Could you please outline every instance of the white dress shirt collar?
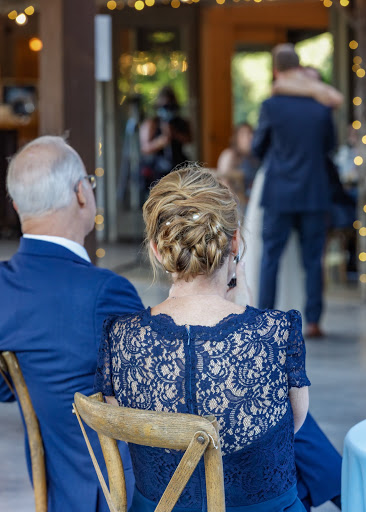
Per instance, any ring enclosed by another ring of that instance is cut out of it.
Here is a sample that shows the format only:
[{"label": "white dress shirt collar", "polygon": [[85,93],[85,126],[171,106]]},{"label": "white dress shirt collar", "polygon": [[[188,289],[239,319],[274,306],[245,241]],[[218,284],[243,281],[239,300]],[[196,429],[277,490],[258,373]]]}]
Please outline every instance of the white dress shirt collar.
[{"label": "white dress shirt collar", "polygon": [[39,240],[48,242],[60,245],[64,247],[88,262],[92,262],[91,261],[86,250],[83,246],[78,243],[68,239],[61,237],[56,236],[40,235],[24,234],[22,238]]}]

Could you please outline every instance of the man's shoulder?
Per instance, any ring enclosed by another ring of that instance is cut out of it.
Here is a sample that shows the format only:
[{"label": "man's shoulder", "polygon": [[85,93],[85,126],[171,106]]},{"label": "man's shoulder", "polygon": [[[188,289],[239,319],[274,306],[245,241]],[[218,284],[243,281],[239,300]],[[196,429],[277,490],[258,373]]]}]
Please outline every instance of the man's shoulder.
[{"label": "man's shoulder", "polygon": [[311,97],[300,96],[286,95],[274,95],[264,101],[263,104],[274,106],[279,106],[281,109],[284,105],[295,106],[303,106],[306,110],[310,106],[317,109],[327,111],[332,109],[328,106],[324,105]]},{"label": "man's shoulder", "polygon": [[98,267],[94,265],[91,265],[84,267],[84,277],[91,282],[94,282],[99,288],[103,288],[103,286],[121,287],[132,286],[128,279],[108,269]]},{"label": "man's shoulder", "polygon": [[98,267],[94,265],[84,261],[80,258],[72,259],[64,259],[50,258],[48,264],[42,259],[35,259],[36,265],[31,265],[21,257],[19,259],[19,254],[15,254],[12,258],[7,261],[0,261],[0,276],[10,274],[20,279],[25,275],[28,281],[33,279],[39,281],[52,279],[55,284],[60,284],[66,277],[69,284],[71,280],[75,286],[83,282],[87,283],[90,289],[101,286],[105,283],[120,284],[129,284],[129,281],[125,278],[108,269]]}]

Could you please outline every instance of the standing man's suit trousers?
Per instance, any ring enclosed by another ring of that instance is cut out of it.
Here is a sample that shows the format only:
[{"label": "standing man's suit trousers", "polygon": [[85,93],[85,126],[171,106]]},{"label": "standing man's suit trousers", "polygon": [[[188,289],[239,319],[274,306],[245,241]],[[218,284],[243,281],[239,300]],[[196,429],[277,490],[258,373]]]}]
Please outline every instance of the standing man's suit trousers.
[{"label": "standing man's suit trousers", "polygon": [[[263,245],[259,297],[259,309],[273,309],[275,304],[277,275],[280,258],[292,230],[295,229],[299,231],[302,259],[306,274],[306,302],[305,315],[308,323],[318,323],[322,312],[322,289],[323,285],[321,261],[326,237],[326,215],[324,211],[308,212],[280,212],[265,208],[263,222]],[[292,284],[289,279],[289,287]],[[297,275],[292,277],[296,279]]]}]

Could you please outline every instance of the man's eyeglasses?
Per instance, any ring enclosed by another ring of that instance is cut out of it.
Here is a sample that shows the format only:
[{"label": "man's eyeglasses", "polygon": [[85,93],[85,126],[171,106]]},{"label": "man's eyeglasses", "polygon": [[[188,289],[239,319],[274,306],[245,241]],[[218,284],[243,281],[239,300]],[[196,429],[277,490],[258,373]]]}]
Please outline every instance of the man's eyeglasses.
[{"label": "man's eyeglasses", "polygon": [[92,190],[95,190],[96,186],[96,177],[93,175],[86,175],[77,182],[74,188],[74,191],[77,192],[77,188],[80,182],[84,180],[88,180],[91,186]]}]

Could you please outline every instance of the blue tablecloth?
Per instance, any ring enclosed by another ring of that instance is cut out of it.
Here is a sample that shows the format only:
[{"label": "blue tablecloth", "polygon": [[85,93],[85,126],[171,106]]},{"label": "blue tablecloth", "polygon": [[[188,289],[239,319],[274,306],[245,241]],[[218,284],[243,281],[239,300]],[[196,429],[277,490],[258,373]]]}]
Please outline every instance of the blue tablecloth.
[{"label": "blue tablecloth", "polygon": [[342,512],[366,512],[366,419],[350,429],[345,438],[342,468]]}]

